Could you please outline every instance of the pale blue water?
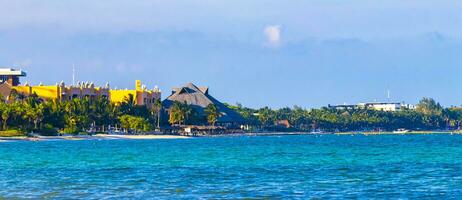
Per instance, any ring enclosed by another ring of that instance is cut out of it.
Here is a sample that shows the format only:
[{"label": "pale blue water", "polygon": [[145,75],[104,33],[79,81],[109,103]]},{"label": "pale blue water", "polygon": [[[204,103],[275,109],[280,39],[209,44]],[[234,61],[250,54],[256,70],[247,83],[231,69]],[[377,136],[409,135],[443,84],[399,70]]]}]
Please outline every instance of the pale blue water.
[{"label": "pale blue water", "polygon": [[462,198],[462,135],[383,135],[379,136],[347,135],[300,136],[232,137],[201,138],[170,140],[108,140],[28,142],[10,142],[0,143],[0,199],[15,197],[35,199],[39,198],[58,199],[148,199],[152,198],[175,199],[221,199],[262,198],[277,199],[281,198],[296,199],[316,198],[329,199],[357,198],[364,199],[374,198],[383,199],[409,198],[413,199],[432,198],[440,199],[447,198]]}]

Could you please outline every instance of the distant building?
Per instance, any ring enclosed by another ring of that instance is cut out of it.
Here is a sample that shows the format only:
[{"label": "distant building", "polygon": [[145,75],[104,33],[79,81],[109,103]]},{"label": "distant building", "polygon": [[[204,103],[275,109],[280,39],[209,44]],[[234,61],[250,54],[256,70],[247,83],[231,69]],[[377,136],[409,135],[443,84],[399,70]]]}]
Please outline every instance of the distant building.
[{"label": "distant building", "polygon": [[239,125],[244,123],[244,118],[239,114],[222,103],[217,100],[209,94],[209,87],[198,87],[191,83],[189,83],[184,86],[177,88],[173,88],[171,95],[165,99],[162,103],[164,108],[168,111],[175,102],[185,103],[189,105],[198,112],[199,115],[205,116],[204,110],[209,104],[213,104],[217,107],[219,112],[223,115],[217,119],[217,124],[226,125]]},{"label": "distant building", "polygon": [[376,102],[369,102],[367,103],[360,103],[357,105],[361,108],[364,108],[376,110],[385,111],[399,111],[401,108],[401,104],[399,103],[394,103]]},{"label": "distant building", "polygon": [[0,68],[0,84],[3,83],[7,83],[12,86],[16,86],[20,84],[19,80],[19,76],[20,77],[26,76],[26,72],[20,70],[16,70],[11,68]]},{"label": "distant building", "polygon": [[275,122],[275,126],[278,127],[291,128],[291,124],[290,124],[289,120],[285,119],[286,120],[278,120]]},{"label": "distant building", "polygon": [[328,104],[328,108],[336,109],[341,110],[357,109],[359,108],[358,105],[350,105],[352,104],[348,105],[347,104],[341,105],[334,105]]},{"label": "distant building", "polygon": [[154,89],[150,90],[144,85],[142,85],[140,80],[137,80],[136,83],[135,90],[122,90],[110,89],[109,92],[109,96],[111,101],[116,103],[120,103],[124,102],[126,98],[130,95],[133,95],[135,102],[136,105],[143,105],[152,106],[155,101],[161,99],[161,92],[156,86]]},{"label": "distant building", "polygon": [[55,100],[66,101],[78,98],[88,98],[91,100],[95,99],[99,97],[108,99],[116,104],[122,102],[132,94],[136,105],[142,105],[151,106],[156,100],[160,100],[161,96],[161,91],[156,87],[149,91],[146,86],[142,85],[138,79],[134,90],[130,90],[126,89],[124,90],[110,89],[109,83],[102,87],[97,87],[93,82],[79,82],[75,85],[67,85],[63,82],[55,85],[45,85],[41,84],[34,86],[27,83],[23,85],[19,85],[19,77],[26,76],[25,72],[8,68],[6,69],[0,69],[0,77],[4,80],[0,84],[0,94],[4,97],[10,96],[11,92],[14,91],[24,96],[35,94],[40,98],[44,100]]},{"label": "distant building", "polygon": [[359,103],[355,105],[328,105],[328,108],[339,109],[370,109],[384,111],[391,111],[391,112],[395,111],[399,111],[405,109],[411,109],[409,110],[415,109],[415,106],[414,106],[410,104],[391,102],[392,103],[386,102],[369,102],[365,103]]}]

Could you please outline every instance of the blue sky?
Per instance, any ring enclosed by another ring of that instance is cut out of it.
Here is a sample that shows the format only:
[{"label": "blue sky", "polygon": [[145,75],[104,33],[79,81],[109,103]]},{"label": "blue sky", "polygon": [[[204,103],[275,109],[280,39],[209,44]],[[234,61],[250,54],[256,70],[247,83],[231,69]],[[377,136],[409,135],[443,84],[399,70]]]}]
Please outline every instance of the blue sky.
[{"label": "blue sky", "polygon": [[462,104],[461,80],[462,68],[462,1],[389,0],[385,1],[296,0],[286,1],[200,1],[156,1],[140,0],[136,1],[48,0],[0,0],[0,66],[10,66],[27,70],[29,74],[26,80],[32,83],[54,84],[61,81],[71,82],[72,64],[76,65],[78,81],[94,81],[99,84],[110,82],[112,87],[133,88],[135,79],[140,79],[150,88],[157,84],[164,92],[164,98],[170,93],[170,88],[190,82],[211,87],[210,93],[223,101],[231,103],[239,102],[250,107],[270,106],[276,108],[287,106],[318,107],[330,104],[354,103],[362,101],[386,100],[387,88],[391,90],[391,100],[415,103],[422,97],[432,97],[446,106]]}]

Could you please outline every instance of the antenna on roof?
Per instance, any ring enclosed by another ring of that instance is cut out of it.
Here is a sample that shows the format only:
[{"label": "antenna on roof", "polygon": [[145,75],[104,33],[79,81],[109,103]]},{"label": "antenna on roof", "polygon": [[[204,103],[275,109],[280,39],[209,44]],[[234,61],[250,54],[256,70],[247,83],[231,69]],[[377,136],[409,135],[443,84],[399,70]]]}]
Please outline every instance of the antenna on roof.
[{"label": "antenna on roof", "polygon": [[74,87],[75,83],[75,66],[73,63],[72,68],[73,66],[72,73],[72,84]]},{"label": "antenna on roof", "polygon": [[387,93],[387,97],[389,103],[390,101],[390,90],[388,88]]},{"label": "antenna on roof", "polygon": [[390,90],[388,85],[387,90],[387,98],[389,104],[390,102]]}]

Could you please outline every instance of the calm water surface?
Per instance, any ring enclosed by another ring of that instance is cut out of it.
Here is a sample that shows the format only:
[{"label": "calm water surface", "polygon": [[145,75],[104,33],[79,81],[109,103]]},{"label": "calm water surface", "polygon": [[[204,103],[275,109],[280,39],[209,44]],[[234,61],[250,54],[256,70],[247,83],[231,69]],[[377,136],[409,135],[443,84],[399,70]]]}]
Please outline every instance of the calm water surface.
[{"label": "calm water surface", "polygon": [[233,137],[201,138],[170,140],[99,140],[77,141],[15,142],[0,142],[0,199],[14,197],[60,199],[107,199],[122,198],[138,199],[159,198],[170,199],[263,198],[273,199],[288,198],[292,199],[323,198],[339,199],[348,198],[390,198],[394,199],[399,198],[453,198],[458,199],[462,197],[462,135],[382,135],[378,136],[348,135],[305,135],[299,136]]}]

